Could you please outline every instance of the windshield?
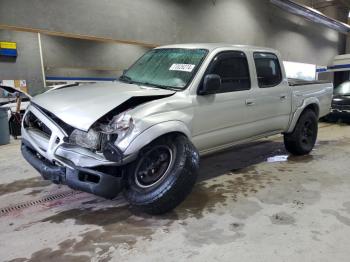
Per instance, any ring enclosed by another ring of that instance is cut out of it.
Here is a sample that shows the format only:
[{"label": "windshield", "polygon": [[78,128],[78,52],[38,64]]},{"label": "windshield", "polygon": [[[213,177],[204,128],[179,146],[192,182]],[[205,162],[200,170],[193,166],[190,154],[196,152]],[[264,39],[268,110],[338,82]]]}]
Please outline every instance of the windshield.
[{"label": "windshield", "polygon": [[148,52],[143,56],[133,65],[120,78],[121,81],[132,83],[149,85],[169,89],[185,89],[197,71],[201,63],[209,51],[202,49],[155,49]]},{"label": "windshield", "polygon": [[334,93],[335,95],[339,95],[350,96],[350,81],[346,81],[348,82],[345,82],[341,84],[334,89]]}]

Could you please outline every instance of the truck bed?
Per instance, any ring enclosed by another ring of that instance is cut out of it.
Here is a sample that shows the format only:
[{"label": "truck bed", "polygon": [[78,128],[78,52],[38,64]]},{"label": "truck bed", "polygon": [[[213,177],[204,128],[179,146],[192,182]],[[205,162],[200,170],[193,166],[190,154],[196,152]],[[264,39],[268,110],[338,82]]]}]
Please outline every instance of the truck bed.
[{"label": "truck bed", "polygon": [[298,86],[305,85],[322,84],[330,84],[332,83],[327,81],[321,80],[304,80],[300,79],[288,78],[288,82],[290,86]]},{"label": "truck bed", "polygon": [[289,79],[289,85],[292,91],[294,103],[293,104],[293,112],[299,108],[303,103],[305,101],[311,99],[316,101],[319,105],[319,117],[322,117],[328,114],[330,109],[333,92],[333,85],[331,82],[323,81],[308,81],[296,79]]}]

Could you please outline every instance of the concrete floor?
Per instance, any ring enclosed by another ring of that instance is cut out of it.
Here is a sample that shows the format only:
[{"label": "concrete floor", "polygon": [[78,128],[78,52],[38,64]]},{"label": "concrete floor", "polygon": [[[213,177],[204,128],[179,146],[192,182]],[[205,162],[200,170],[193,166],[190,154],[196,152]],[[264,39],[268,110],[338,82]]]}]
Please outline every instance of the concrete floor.
[{"label": "concrete floor", "polygon": [[[318,144],[310,156],[285,158],[286,153],[280,138],[276,138],[238,147],[233,150],[202,159],[199,182],[188,199],[172,213],[161,217],[152,217],[136,213],[128,207],[122,198],[110,201],[84,193],[74,193],[68,187],[52,185],[41,180],[38,175],[21,157],[19,151],[19,141],[0,148],[0,213],[0,261],[187,261],[292,261],[349,261],[350,251],[350,176],[349,172],[350,136],[350,126],[321,124]],[[15,205],[32,200],[39,200],[28,207]],[[281,157],[268,159],[275,156]]]}]

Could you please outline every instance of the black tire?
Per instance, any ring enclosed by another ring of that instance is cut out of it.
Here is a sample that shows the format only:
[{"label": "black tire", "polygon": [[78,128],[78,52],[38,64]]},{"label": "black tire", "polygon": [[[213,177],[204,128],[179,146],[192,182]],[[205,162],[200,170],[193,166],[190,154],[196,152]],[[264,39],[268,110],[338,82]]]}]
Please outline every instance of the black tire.
[{"label": "black tire", "polygon": [[199,155],[196,149],[190,141],[184,135],[168,135],[160,138],[152,142],[141,151],[137,159],[126,168],[125,186],[124,195],[130,204],[143,212],[154,215],[159,215],[170,211],[180,204],[191,192],[197,178],[197,173],[199,166]]},{"label": "black tire", "polygon": [[317,139],[318,129],[318,120],[317,116],[314,111],[308,109],[303,112],[299,119],[293,132],[288,134],[284,134],[284,141],[285,147],[287,151],[294,155],[305,155],[309,154],[312,150],[315,144]]}]

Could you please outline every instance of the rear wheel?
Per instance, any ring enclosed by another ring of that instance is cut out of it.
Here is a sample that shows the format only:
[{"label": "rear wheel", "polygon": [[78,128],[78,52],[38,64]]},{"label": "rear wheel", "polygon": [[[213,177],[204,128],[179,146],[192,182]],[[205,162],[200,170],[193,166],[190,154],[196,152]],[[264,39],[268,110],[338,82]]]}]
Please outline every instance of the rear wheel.
[{"label": "rear wheel", "polygon": [[309,154],[312,150],[315,144],[317,138],[318,130],[318,120],[316,115],[314,111],[308,109],[301,115],[299,119],[293,132],[289,134],[284,134],[284,143],[287,150],[291,153],[295,155],[304,155]]},{"label": "rear wheel", "polygon": [[196,181],[199,164],[199,155],[197,151],[190,141],[184,135],[169,135],[156,140],[142,150],[138,158],[126,168],[126,186],[124,192],[126,199],[134,206],[144,212],[151,214],[163,214],[173,209],[182,202],[191,191]]}]

